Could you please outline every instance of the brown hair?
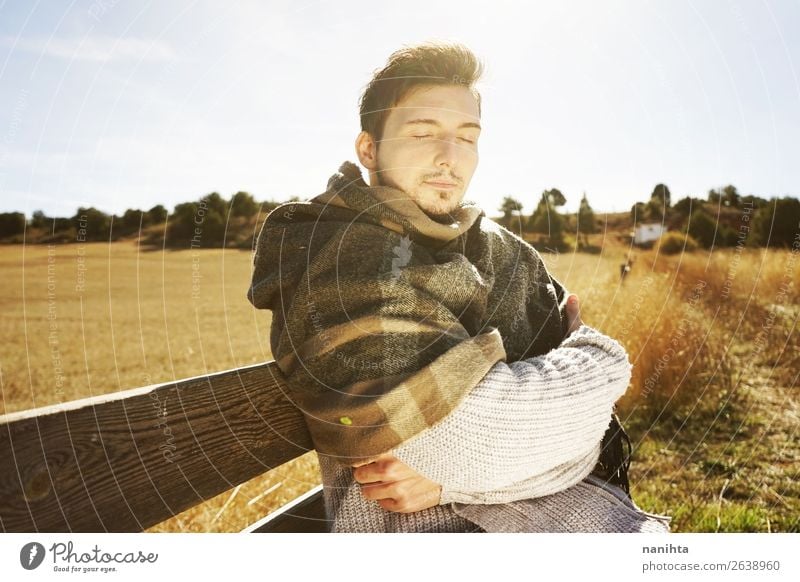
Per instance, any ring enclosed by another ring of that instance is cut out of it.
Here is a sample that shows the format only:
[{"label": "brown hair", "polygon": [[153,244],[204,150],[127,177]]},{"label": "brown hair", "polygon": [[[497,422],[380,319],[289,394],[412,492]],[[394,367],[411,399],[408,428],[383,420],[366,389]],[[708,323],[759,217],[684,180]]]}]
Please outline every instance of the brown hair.
[{"label": "brown hair", "polygon": [[411,90],[424,85],[462,85],[472,90],[477,100],[480,115],[481,97],[474,87],[483,72],[483,65],[468,48],[459,44],[433,43],[425,43],[420,45],[404,48],[392,53],[385,67],[377,71],[365,89],[360,100],[360,111],[361,129],[369,133],[376,142],[381,140],[385,122],[391,108],[397,105]]}]

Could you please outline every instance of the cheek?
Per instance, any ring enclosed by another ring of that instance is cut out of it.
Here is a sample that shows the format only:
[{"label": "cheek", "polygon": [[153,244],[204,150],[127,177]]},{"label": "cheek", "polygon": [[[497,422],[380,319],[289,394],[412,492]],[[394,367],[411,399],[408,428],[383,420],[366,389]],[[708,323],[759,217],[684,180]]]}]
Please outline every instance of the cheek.
[{"label": "cheek", "polygon": [[467,163],[469,165],[473,168],[477,165],[479,158],[479,154],[477,146],[465,150],[464,159]]},{"label": "cheek", "polygon": [[380,147],[378,151],[378,164],[389,173],[393,174],[396,168],[410,165],[408,161],[410,157],[409,148],[398,142],[387,142]]},{"label": "cheek", "polygon": [[479,159],[477,148],[471,152],[465,157],[464,174],[464,179],[469,181],[474,173],[477,167]]},{"label": "cheek", "polygon": [[419,172],[414,170],[418,168],[423,171],[430,167],[425,161],[425,155],[423,148],[409,144],[404,144],[396,143],[379,148],[377,158],[378,166],[383,170],[385,174],[392,176],[394,180],[406,186],[415,183],[415,178]]},{"label": "cheek", "polygon": [[468,155],[464,155],[459,161],[455,169],[455,173],[462,179],[464,188],[464,190],[471,180],[477,166],[477,158],[473,152]]}]

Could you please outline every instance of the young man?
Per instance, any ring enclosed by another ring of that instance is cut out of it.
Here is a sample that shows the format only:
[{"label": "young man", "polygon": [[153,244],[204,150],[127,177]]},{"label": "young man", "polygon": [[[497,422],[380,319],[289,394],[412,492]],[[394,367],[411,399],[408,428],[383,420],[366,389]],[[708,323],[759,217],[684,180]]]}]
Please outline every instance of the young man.
[{"label": "young man", "polygon": [[520,238],[488,219],[477,205],[462,201],[479,160],[480,98],[474,87],[482,68],[470,51],[459,45],[428,44],[395,52],[368,85],[361,99],[361,130],[355,144],[359,161],[370,172],[368,185],[356,165],[346,161],[330,179],[326,191],[307,202],[281,205],[268,216],[259,237],[249,298],[256,307],[273,310],[270,346],[292,397],[304,414],[319,457],[325,488],[326,511],[334,531],[388,532],[549,531],[668,531],[668,518],[642,513],[617,484],[625,486],[624,459],[600,456],[615,403],[628,387],[631,366],[622,345],[581,323],[577,301],[546,270],[539,254]]}]

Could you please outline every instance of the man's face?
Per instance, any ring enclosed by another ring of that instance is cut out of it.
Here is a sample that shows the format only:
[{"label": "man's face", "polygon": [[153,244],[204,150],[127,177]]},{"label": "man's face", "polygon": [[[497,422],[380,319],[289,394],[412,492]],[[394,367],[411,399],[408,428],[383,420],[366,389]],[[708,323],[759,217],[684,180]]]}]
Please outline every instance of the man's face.
[{"label": "man's face", "polygon": [[444,215],[453,211],[463,199],[478,162],[479,114],[477,100],[470,90],[463,86],[451,85],[442,86],[428,85],[411,90],[389,113],[386,120],[383,135],[377,146],[377,165],[373,170],[377,183],[398,188],[406,193],[429,215]]}]

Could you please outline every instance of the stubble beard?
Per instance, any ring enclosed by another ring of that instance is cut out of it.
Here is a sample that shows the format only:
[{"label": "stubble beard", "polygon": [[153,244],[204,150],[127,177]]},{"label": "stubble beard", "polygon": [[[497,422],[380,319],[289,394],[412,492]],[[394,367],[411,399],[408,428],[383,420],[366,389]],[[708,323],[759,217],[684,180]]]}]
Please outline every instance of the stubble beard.
[{"label": "stubble beard", "polygon": [[[450,211],[444,210],[440,207],[450,208],[452,206],[447,202],[449,194],[444,192],[440,193],[437,191],[438,201],[443,201],[445,204],[437,205],[435,209],[426,208],[419,190],[413,192],[409,192],[401,188],[392,180],[378,167],[376,174],[377,183],[381,186],[394,188],[403,192],[411,198],[424,213],[433,221],[443,224],[449,224],[453,222],[453,218],[451,215],[452,208]],[[420,189],[424,187],[421,183]]]}]

